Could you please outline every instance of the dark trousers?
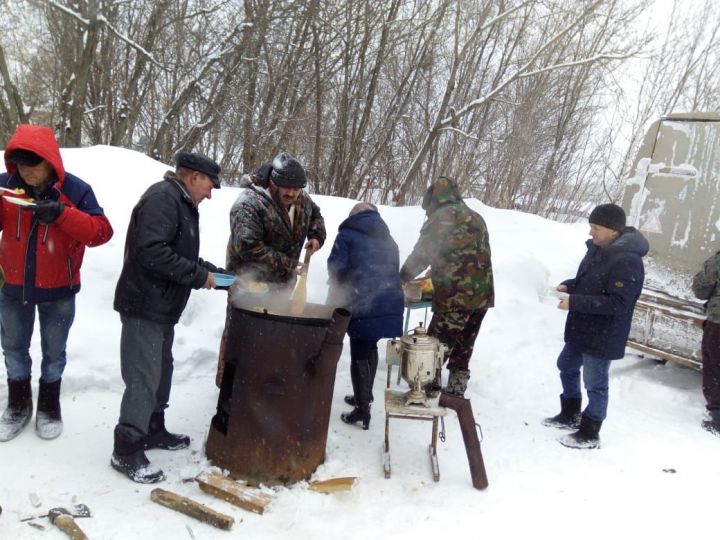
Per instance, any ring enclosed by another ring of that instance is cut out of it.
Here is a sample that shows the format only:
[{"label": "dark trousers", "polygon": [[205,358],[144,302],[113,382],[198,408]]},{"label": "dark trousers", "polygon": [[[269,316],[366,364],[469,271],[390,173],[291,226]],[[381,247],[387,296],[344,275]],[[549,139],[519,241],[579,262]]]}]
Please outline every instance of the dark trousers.
[{"label": "dark trousers", "polygon": [[365,340],[350,338],[350,344],[351,366],[351,379],[355,398],[356,406],[362,410],[369,410],[370,404],[372,397],[372,389],[377,369],[378,359],[377,340]]},{"label": "dark trousers", "polygon": [[480,310],[434,313],[428,328],[428,334],[435,337],[449,348],[448,370],[468,370],[469,362],[472,355],[475,342],[487,309]]},{"label": "dark trousers", "polygon": [[704,322],[702,343],[703,375],[703,391],[706,402],[707,409],[711,411],[720,411],[720,323],[715,323],[708,320]]},{"label": "dark trousers", "polygon": [[121,315],[122,326],[120,354],[121,358],[121,374],[126,387],[122,398],[119,421],[116,432],[123,440],[134,441],[141,439],[147,434],[150,418],[153,412],[161,412],[168,406],[173,370],[172,346],[174,338],[174,325],[158,323],[146,320]]}]

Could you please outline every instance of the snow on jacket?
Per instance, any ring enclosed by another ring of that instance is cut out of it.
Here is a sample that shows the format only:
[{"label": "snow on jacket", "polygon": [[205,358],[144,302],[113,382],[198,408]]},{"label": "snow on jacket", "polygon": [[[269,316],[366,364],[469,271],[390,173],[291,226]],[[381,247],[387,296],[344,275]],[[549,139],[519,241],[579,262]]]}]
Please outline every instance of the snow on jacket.
[{"label": "snow on jacket", "polygon": [[330,281],[330,302],[336,305],[348,308],[352,315],[347,334],[352,338],[374,341],[384,337],[396,337],[402,335],[402,324],[404,301],[399,272],[399,250],[386,225],[377,211],[368,210],[349,217],[340,224],[338,233],[327,262]]},{"label": "snow on jacket", "polygon": [[466,311],[491,308],[494,304],[494,284],[488,231],[484,219],[465,204],[452,181],[441,176],[433,185],[433,191],[427,220],[422,226],[419,239],[401,269],[401,277],[406,281],[415,277],[430,265],[433,288],[433,312]]},{"label": "snow on jacket", "polygon": [[201,288],[207,280],[208,272],[220,271],[214,265],[199,258],[199,212],[174,172],[168,170],[163,180],[150,186],[133,209],[127,232],[123,267],[115,292],[114,309],[122,314],[165,324],[176,324],[186,306],[191,290]]},{"label": "snow on jacket", "polygon": [[294,270],[297,266],[304,243],[304,239],[316,239],[322,247],[326,237],[324,221],[319,208],[305,191],[300,191],[300,196],[294,204],[295,217],[292,225],[287,211],[275,200],[267,189],[255,184],[245,182],[236,201],[230,211],[230,237],[227,248],[226,265],[228,271],[238,275],[242,274],[254,280],[273,283],[290,284],[295,278]]},{"label": "snow on jacket", "polygon": [[635,304],[641,293],[644,280],[644,267],[642,259],[648,252],[649,244],[643,235],[633,227],[626,227],[618,238],[605,248],[597,247],[591,240],[587,241],[588,250],[580,264],[575,278],[562,282],[568,287],[570,309],[567,317],[565,329],[565,342],[579,347],[583,352],[599,358],[612,360],[622,358],[630,330]]},{"label": "snow on jacket", "polygon": [[697,298],[707,301],[705,306],[707,319],[715,323],[720,323],[720,288],[717,287],[720,280],[720,251],[704,261],[701,270],[693,276],[692,287],[692,291]]},{"label": "snow on jacket", "polygon": [[[33,212],[24,207],[11,203],[0,197],[0,227],[2,231],[0,242],[0,264],[6,273],[5,295],[34,303],[57,300],[76,294],[81,286],[80,273],[85,247],[99,246],[109,241],[114,233],[89,184],[65,171],[57,142],[51,129],[44,126],[20,125],[6,146],[4,156],[7,172],[0,175],[0,187],[24,190],[16,197],[57,200],[66,206],[54,224],[39,223]],[[44,194],[37,194],[18,174],[16,164],[8,162],[11,153],[19,149],[32,151],[50,163],[55,174]]]}]

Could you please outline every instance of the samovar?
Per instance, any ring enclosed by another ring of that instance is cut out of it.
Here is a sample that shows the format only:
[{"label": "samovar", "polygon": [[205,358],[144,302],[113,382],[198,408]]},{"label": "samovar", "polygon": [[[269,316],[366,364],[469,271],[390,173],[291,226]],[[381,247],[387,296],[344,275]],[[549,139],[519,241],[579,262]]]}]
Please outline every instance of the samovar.
[{"label": "samovar", "polygon": [[401,376],[408,384],[410,388],[405,397],[405,406],[412,405],[428,406],[427,398],[423,388],[425,384],[435,379],[436,373],[440,370],[447,347],[437,339],[427,334],[427,330],[422,324],[397,340],[388,340],[388,355],[398,354],[401,359],[400,364]]}]

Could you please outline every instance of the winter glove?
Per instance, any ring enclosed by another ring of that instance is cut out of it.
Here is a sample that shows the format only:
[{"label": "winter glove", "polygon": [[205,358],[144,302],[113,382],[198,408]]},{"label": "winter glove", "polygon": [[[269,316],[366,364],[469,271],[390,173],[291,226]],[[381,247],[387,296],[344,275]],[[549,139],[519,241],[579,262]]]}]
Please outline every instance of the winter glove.
[{"label": "winter glove", "polygon": [[46,224],[50,224],[56,221],[64,210],[65,206],[63,203],[51,200],[39,200],[34,207],[31,207],[39,222]]}]

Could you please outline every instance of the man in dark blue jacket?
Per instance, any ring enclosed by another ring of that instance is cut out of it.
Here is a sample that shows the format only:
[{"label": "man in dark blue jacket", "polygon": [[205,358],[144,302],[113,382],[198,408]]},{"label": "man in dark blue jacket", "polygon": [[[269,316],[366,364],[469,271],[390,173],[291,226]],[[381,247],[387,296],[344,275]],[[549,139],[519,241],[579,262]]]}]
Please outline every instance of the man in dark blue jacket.
[{"label": "man in dark blue jacket", "polygon": [[[626,218],[623,209],[613,203],[596,206],[589,218],[591,240],[587,241],[588,250],[580,264],[575,278],[564,281],[556,288],[562,295],[558,308],[568,311],[565,329],[565,345],[557,360],[563,392],[560,396],[561,412],[556,416],[543,420],[544,425],[577,431],[558,440],[564,445],[575,448],[596,448],[600,446],[599,431],[606,416],[608,403],[609,368],[612,360],[623,358],[635,304],[641,292],[644,279],[644,268],[642,257],[647,254],[649,246],[644,236],[634,228],[625,226]],[[583,372],[583,380],[588,396],[588,405],[581,414],[580,368]]]}]

